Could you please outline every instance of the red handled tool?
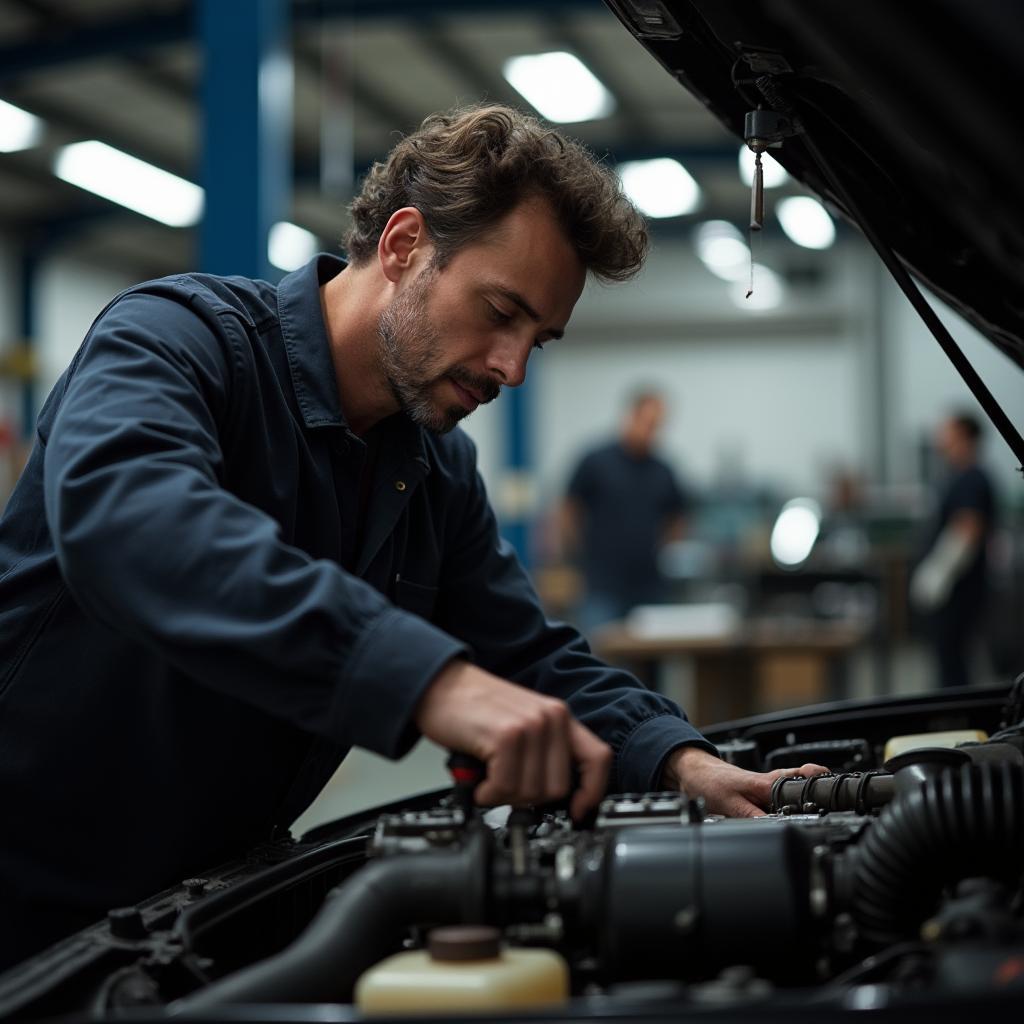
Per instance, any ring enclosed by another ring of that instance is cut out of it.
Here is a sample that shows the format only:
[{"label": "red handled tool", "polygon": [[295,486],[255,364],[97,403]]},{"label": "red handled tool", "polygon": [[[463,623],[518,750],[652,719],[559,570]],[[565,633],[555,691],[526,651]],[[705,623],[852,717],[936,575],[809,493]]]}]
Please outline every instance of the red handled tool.
[{"label": "red handled tool", "polygon": [[467,821],[472,817],[475,808],[474,793],[477,786],[486,776],[486,765],[476,757],[452,751],[447,760],[446,766],[453,779],[456,803],[462,810]]}]

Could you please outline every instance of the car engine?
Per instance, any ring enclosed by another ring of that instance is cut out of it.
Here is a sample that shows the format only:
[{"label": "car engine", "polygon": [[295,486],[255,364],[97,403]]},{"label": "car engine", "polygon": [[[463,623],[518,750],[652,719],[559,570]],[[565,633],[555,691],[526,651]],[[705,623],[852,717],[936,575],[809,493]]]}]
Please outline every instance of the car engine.
[{"label": "car engine", "polygon": [[[631,1020],[694,1011],[731,1014],[729,1020],[764,1019],[765,1011],[850,1013],[879,1006],[906,1013],[931,1006],[931,1019],[972,1006],[1019,1015],[1024,993],[1024,677],[1008,692],[876,702],[856,713],[835,707],[727,726],[710,732],[724,758],[751,769],[786,768],[814,760],[832,769],[824,777],[782,777],[773,785],[770,814],[746,820],[707,816],[701,803],[678,793],[627,794],[607,798],[593,821],[579,828],[558,808],[476,811],[444,791],[363,819],[324,826],[296,842],[287,839],[134,908],[118,908],[105,921],[0,979],[0,1012],[26,1018],[78,1011],[86,1019],[180,1015],[208,1020],[306,1020],[312,1003],[320,1020],[357,1019],[352,997],[362,972],[397,951],[422,947],[431,928],[454,923],[496,926],[506,946],[556,949],[568,966],[571,996],[546,1019],[627,1015]],[[907,724],[927,726],[926,732],[890,744],[888,758],[881,736]]]}]

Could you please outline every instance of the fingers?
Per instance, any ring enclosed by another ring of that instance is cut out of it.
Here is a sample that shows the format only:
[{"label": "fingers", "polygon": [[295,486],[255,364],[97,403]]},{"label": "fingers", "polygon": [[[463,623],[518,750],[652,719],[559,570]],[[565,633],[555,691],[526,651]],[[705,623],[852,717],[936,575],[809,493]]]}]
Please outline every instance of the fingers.
[{"label": "fingers", "polygon": [[672,755],[670,780],[691,797],[703,797],[707,812],[732,817],[760,817],[770,805],[772,785],[781,778],[805,777],[809,778],[829,772],[824,766],[808,763],[794,769],[778,769],[765,773],[751,771],[731,765],[696,747],[684,747]]},{"label": "fingers", "polygon": [[580,818],[603,798],[611,763],[611,750],[572,716],[565,703],[501,679],[458,659],[444,668],[422,697],[416,712],[416,723],[424,735],[445,747],[474,755],[486,763],[487,776],[473,794],[479,804],[542,804],[560,800],[570,792],[572,764],[578,765],[582,787],[573,800],[573,814]]},{"label": "fingers", "polygon": [[560,799],[568,793],[571,785],[571,770],[573,759],[570,731],[573,720],[566,705],[558,703],[558,712],[553,715],[554,730],[543,753],[544,776],[546,785],[543,797],[537,801],[545,803]]},{"label": "fingers", "polygon": [[766,816],[766,812],[761,807],[742,796],[738,796],[728,804],[724,813],[726,817],[734,818],[749,818]]},{"label": "fingers", "polygon": [[486,777],[475,790],[474,797],[478,805],[489,806],[513,802],[511,795],[520,793],[522,789],[521,779],[525,738],[521,730],[508,726],[495,736],[493,748],[482,755],[486,765]]},{"label": "fingers", "polygon": [[570,741],[570,725],[573,721],[567,708],[562,702],[540,696],[521,688],[515,688],[520,692],[513,694],[517,707],[500,709],[505,720],[502,726],[493,732],[484,757],[488,767],[488,778],[477,788],[476,799],[483,804],[510,803],[514,805],[541,804],[561,799],[567,795],[571,781],[571,766],[575,758]]},{"label": "fingers", "polygon": [[775,780],[779,778],[784,778],[811,777],[823,774],[827,774],[832,770],[823,766],[811,763],[808,763],[796,768],[788,768],[776,769],[766,774],[766,777]]},{"label": "fingers", "polygon": [[572,754],[580,774],[580,784],[573,796],[570,806],[570,812],[574,820],[581,821],[600,801],[605,793],[612,762],[612,749],[578,721],[570,721],[569,731]]}]

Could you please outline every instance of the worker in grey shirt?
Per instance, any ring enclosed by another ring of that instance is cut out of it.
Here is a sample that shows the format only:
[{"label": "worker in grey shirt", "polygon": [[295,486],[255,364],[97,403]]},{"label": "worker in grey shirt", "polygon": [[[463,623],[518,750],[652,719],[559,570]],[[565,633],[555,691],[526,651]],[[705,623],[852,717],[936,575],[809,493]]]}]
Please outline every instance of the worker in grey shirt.
[{"label": "worker in grey shirt", "polygon": [[460,418],[524,379],[529,355],[563,334],[588,270],[606,280],[625,279],[639,268],[647,245],[643,224],[612,176],[581,149],[510,109],[484,108],[430,118],[371,171],[352,207],[348,263],[323,255],[279,284],[188,273],[127,289],[103,310],[40,413],[35,448],[0,523],[0,794],[6,822],[0,837],[0,964],[12,962],[114,907],[137,900],[287,828],[354,744],[398,758],[421,736],[484,760],[488,774],[475,793],[481,803],[540,803],[567,796],[577,770],[571,813],[583,816],[607,790],[682,786],[724,814],[756,814],[775,778],[726,765],[675,705],[595,659],[575,630],[546,621],[527,577],[498,533]]}]

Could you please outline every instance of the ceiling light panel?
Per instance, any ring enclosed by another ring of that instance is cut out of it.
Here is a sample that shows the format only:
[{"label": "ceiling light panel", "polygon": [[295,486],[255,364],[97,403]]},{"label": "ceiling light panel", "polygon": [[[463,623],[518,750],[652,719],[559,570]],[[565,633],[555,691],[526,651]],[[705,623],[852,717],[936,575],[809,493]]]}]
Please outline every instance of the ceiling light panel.
[{"label": "ceiling light panel", "polygon": [[808,196],[796,196],[779,200],[775,207],[776,215],[784,232],[792,241],[801,246],[819,250],[829,248],[835,240],[835,226],[830,216],[820,202]]},{"label": "ceiling light panel", "polygon": [[[762,156],[763,183],[765,188],[779,187],[789,181],[789,176],[784,167],[775,160],[769,153],[765,152]],[[746,186],[750,187],[753,182],[756,155],[744,144],[739,149],[739,168],[741,179]]]},{"label": "ceiling light panel", "polygon": [[694,233],[694,247],[699,258],[712,273],[724,280],[731,281],[749,280],[751,254],[747,243],[740,232],[732,223],[722,220],[713,220],[701,224]]},{"label": "ceiling light panel", "polygon": [[764,265],[754,264],[752,272],[748,269],[745,278],[734,280],[729,289],[729,297],[735,307],[751,312],[760,312],[780,307],[785,295],[785,284],[780,275]]},{"label": "ceiling light panel", "polygon": [[268,257],[270,262],[279,269],[289,272],[299,269],[312,259],[318,249],[318,240],[314,234],[290,222],[278,222],[271,227],[268,238]]},{"label": "ceiling light panel", "polygon": [[54,160],[54,173],[63,180],[172,227],[187,227],[195,224],[201,217],[204,197],[203,190],[195,184],[96,140],[90,140],[61,147]]},{"label": "ceiling light panel", "polygon": [[42,136],[43,122],[36,116],[16,106],[0,100],[0,152],[14,152],[30,148],[38,143]]},{"label": "ceiling light panel", "polygon": [[557,123],[573,123],[594,120],[609,116],[615,110],[615,102],[610,92],[576,56],[564,51],[551,52],[513,57],[504,62],[503,76],[545,119]]},{"label": "ceiling light panel", "polygon": [[702,194],[697,183],[682,164],[672,158],[657,158],[649,160],[624,162],[617,167],[624,191],[633,203],[646,215],[653,218],[665,218],[685,215],[694,211],[699,205]]}]

